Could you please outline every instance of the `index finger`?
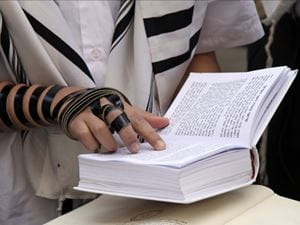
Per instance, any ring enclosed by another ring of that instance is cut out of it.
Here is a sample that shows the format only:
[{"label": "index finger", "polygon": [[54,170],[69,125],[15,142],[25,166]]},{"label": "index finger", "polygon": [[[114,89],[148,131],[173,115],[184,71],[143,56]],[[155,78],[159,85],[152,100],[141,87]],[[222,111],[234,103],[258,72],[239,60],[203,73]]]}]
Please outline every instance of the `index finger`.
[{"label": "index finger", "polygon": [[156,150],[163,150],[166,148],[166,144],[160,136],[152,127],[144,118],[140,116],[136,116],[136,117],[131,118],[131,122],[133,127],[136,132],[140,135]]}]

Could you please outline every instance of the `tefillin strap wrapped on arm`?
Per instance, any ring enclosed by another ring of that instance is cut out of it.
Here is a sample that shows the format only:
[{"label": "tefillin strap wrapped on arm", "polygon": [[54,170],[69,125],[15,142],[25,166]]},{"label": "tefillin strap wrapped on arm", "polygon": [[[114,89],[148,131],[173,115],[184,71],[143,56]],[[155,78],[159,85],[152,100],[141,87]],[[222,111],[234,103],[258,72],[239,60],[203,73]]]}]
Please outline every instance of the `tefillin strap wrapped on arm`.
[{"label": "tefillin strap wrapped on arm", "polygon": [[27,86],[26,84],[14,84],[9,81],[2,81],[0,84],[0,129],[3,130],[27,130],[33,127],[38,127],[57,124],[56,120],[53,119],[51,109],[54,99],[61,90],[68,87],[56,85],[52,85],[48,87],[36,84],[36,85]]},{"label": "tefillin strap wrapped on arm", "polygon": [[[118,132],[123,128],[127,126],[130,122],[123,110],[124,110],[124,101],[130,104],[129,100],[120,92],[111,88],[94,88],[84,89],[78,87],[74,88],[57,85],[44,86],[36,84],[29,86],[25,84],[14,84],[9,81],[1,81],[0,86],[0,130],[16,130],[14,129],[26,130],[35,127],[49,126],[58,124],[66,134],[72,138],[68,128],[71,121],[79,114],[89,106],[92,113],[105,122],[112,132]],[[110,113],[115,110],[119,110],[118,115],[110,122],[108,118]],[[106,98],[110,104],[101,105],[101,98]]]}]

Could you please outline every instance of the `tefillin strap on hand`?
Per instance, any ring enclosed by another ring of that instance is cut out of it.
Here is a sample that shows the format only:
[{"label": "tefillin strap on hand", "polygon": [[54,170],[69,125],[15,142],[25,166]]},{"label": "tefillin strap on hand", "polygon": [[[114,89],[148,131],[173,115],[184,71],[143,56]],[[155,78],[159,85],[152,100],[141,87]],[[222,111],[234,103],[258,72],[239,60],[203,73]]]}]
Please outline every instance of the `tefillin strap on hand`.
[{"label": "tefillin strap on hand", "polygon": [[[98,89],[94,88],[95,89],[88,89],[84,92],[75,97],[71,98],[64,106],[62,110],[60,110],[57,117],[57,121],[59,125],[66,134],[71,138],[73,138],[68,130],[68,126],[71,121],[86,108],[89,106],[94,115],[95,115],[101,119],[106,122],[107,126],[110,127],[111,126],[107,123],[106,116],[102,116],[104,111],[108,113],[116,108],[122,111],[124,109],[124,105],[121,98],[130,103],[126,97],[120,92],[114,89],[110,88],[102,88]],[[128,125],[129,121],[128,118],[121,113],[120,118],[116,120],[114,127],[110,128],[116,131],[120,131],[123,127]],[[104,110],[103,106],[101,106],[100,101],[101,98],[106,98],[112,102],[112,109],[108,110],[110,107]]]},{"label": "tefillin strap on hand", "polygon": [[122,129],[126,127],[130,124],[130,121],[127,116],[123,111],[120,115],[119,115],[111,122],[110,127],[116,131],[118,134],[121,130]]},{"label": "tefillin strap on hand", "polygon": [[[115,130],[118,133],[122,129],[127,126],[130,122],[127,116],[123,111],[124,109],[124,105],[120,97],[116,94],[110,94],[106,96],[105,97],[113,104],[106,104],[102,106],[101,105],[100,100],[97,100],[93,102],[90,106],[93,113],[95,115],[104,121],[109,128],[113,134]],[[109,123],[108,116],[110,112],[115,111],[113,110],[117,110],[121,111],[121,114],[116,117],[111,123]]]}]

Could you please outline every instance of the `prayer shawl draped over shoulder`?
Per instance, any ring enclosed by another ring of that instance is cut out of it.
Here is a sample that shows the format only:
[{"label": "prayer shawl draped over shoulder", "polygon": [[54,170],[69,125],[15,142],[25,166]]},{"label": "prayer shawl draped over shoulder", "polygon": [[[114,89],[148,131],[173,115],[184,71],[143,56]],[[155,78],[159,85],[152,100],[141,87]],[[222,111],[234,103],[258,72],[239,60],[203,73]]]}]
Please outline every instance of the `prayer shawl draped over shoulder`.
[{"label": "prayer shawl draped over shoulder", "polygon": [[[201,28],[206,10],[209,1],[145,1],[121,0],[121,5],[116,23],[115,31],[108,63],[105,86],[114,87],[122,92],[137,106],[156,113],[164,113],[170,103],[174,92],[194,54],[199,46],[199,38],[201,34]],[[0,75],[2,79],[12,79],[16,82],[51,84],[74,85],[89,87],[95,86],[93,79],[80,55],[80,52],[60,12],[58,7],[54,1],[0,1],[0,9],[3,17],[1,32],[1,52],[7,76]],[[19,146],[21,152],[23,148],[25,162],[29,178],[38,196],[51,198],[68,197],[90,197],[86,194],[80,195],[71,188],[77,185],[77,155],[85,151],[78,143],[68,139],[56,129],[51,129],[36,129],[23,136],[23,146]],[[248,21],[253,23],[255,16]],[[253,13],[254,6],[249,3]],[[12,43],[17,51],[12,50]]]},{"label": "prayer shawl draped over shoulder", "polygon": [[[1,25],[1,62],[5,64],[6,73],[0,73],[1,80],[5,80],[9,79],[15,82],[21,82],[31,84],[37,83],[47,85],[53,84],[72,85],[87,87],[94,87],[95,85],[91,76],[84,62],[79,54],[79,51],[65,22],[63,17],[54,1],[0,1],[0,8],[2,16]],[[78,174],[77,163],[77,154],[87,152],[79,143],[68,138],[56,128],[51,128],[47,129],[33,129],[29,132],[23,135],[23,145],[19,146],[20,154],[24,155],[25,166],[28,173],[28,177],[37,195],[53,199],[66,197],[73,198],[78,198],[78,193],[83,197],[91,197],[91,195],[86,193],[79,193],[73,190],[73,186],[77,185]]]},{"label": "prayer shawl draped over shoulder", "polygon": [[126,93],[135,104],[155,113],[164,113],[168,106],[173,96],[173,94],[195,52],[198,42],[207,2],[197,1],[143,1],[125,0],[121,2],[120,13],[116,23],[116,28],[108,64],[108,72],[106,78],[106,86],[113,86],[121,91]]}]

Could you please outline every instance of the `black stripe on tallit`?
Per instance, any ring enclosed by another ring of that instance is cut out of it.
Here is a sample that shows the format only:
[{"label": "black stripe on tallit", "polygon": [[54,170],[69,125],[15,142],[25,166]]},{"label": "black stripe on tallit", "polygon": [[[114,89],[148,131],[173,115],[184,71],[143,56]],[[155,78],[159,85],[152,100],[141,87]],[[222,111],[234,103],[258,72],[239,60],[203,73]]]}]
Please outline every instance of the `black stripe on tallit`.
[{"label": "black stripe on tallit", "polygon": [[54,33],[41,23],[35,18],[26,11],[23,9],[24,12],[36,33],[38,34],[53,47],[68,59],[75,65],[83,72],[94,82],[94,80],[86,64],[79,54],[75,51],[66,43]]},{"label": "black stripe on tallit", "polygon": [[8,31],[5,23],[3,19],[2,20],[1,38],[1,45],[3,49],[4,53],[8,60],[9,60],[9,51],[10,43]]},{"label": "black stripe on tallit", "polygon": [[152,64],[153,69],[153,73],[156,74],[161,73],[165,71],[173,68],[183,63],[188,60],[191,56],[192,52],[196,46],[198,42],[201,30],[200,28],[190,39],[189,44],[189,50],[183,54],[166,59],[160,61],[154,62]]},{"label": "black stripe on tallit", "polygon": [[147,37],[151,37],[153,36],[175,31],[184,28],[188,26],[192,23],[193,14],[194,10],[194,6],[187,9],[167,14],[163,16],[157,17],[145,18],[144,21]]},{"label": "black stripe on tallit", "polygon": [[135,10],[135,3],[133,3],[133,4],[127,13],[121,20],[117,25],[114,32],[112,44],[112,49],[120,42],[127,32],[130,25],[133,19]]}]

